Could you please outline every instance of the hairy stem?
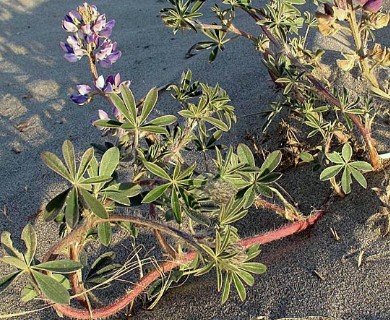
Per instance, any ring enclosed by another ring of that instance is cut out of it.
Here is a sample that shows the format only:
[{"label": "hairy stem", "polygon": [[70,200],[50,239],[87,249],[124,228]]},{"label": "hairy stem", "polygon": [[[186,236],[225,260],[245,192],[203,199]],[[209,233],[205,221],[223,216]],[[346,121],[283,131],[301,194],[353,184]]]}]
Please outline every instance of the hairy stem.
[{"label": "hairy stem", "polygon": [[[74,272],[69,275],[69,278],[72,288],[74,294],[78,294],[83,292],[85,287],[81,284],[80,284],[78,272]],[[71,260],[78,261],[79,257],[75,244],[71,244],[69,247],[69,257]],[[89,305],[87,301],[88,299],[87,295],[81,295],[83,296],[78,296],[76,299],[84,308],[89,309]]]},{"label": "hairy stem", "polygon": [[[197,254],[196,252],[190,252],[183,255],[178,260],[164,262],[160,267],[155,269],[139,280],[135,285],[131,291],[112,304],[105,307],[93,310],[92,313],[93,318],[102,318],[110,316],[125,308],[139,296],[153,283],[160,277],[162,273],[166,273],[181,265],[190,263],[196,258]],[[265,244],[300,232],[314,225],[322,216],[324,214],[324,210],[320,210],[303,220],[297,221],[273,231],[251,237],[240,241],[240,245],[245,249],[246,249],[255,244]],[[68,317],[80,319],[90,319],[91,315],[88,311],[76,309],[70,306],[55,304],[53,307],[58,311]]]},{"label": "hairy stem", "polygon": [[[155,236],[163,251],[167,254],[172,258],[176,258],[177,257],[177,253],[170,245],[162,234],[160,230],[158,230],[154,229],[153,231]],[[156,215],[155,205],[151,203],[149,206],[149,214],[151,218],[155,220],[157,218]]]}]

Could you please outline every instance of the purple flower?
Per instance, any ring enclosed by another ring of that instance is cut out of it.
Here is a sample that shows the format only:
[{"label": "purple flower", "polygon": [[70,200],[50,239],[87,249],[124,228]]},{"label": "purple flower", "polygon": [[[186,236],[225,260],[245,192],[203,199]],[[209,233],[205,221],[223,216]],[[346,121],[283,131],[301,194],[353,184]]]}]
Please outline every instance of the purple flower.
[{"label": "purple flower", "polygon": [[65,17],[63,23],[63,29],[67,31],[68,32],[77,32],[79,29],[81,22],[82,19],[80,13],[74,10],[71,10]]},{"label": "purple flower", "polygon": [[60,43],[61,48],[66,52],[64,56],[65,59],[69,62],[75,62],[79,60],[85,55],[87,55],[87,51],[83,49],[82,48],[79,43],[77,36],[69,36],[67,39],[67,43],[61,42]]},{"label": "purple flower", "polygon": [[115,25],[115,20],[112,20],[106,23],[104,28],[99,32],[99,34],[101,37],[105,37],[107,38],[111,36],[112,30]]},{"label": "purple flower", "polygon": [[91,87],[88,85],[78,85],[77,87],[79,94],[80,95],[71,95],[71,97],[70,97],[72,101],[79,105],[83,105],[91,101],[92,95],[90,94],[92,91]]},{"label": "purple flower", "polygon": [[119,88],[122,83],[128,87],[129,87],[130,83],[130,81],[126,80],[128,81],[121,82],[120,74],[118,72],[114,77],[113,75],[109,75],[105,81],[102,75],[94,82],[95,87],[100,91],[102,91],[106,93],[119,92]]},{"label": "purple flower", "polygon": [[121,53],[120,51],[116,51],[117,43],[113,42],[109,39],[105,39],[100,47],[100,51],[96,53],[95,58],[96,56],[96,60],[100,63],[103,68],[107,68],[109,67],[114,63],[121,57]]}]

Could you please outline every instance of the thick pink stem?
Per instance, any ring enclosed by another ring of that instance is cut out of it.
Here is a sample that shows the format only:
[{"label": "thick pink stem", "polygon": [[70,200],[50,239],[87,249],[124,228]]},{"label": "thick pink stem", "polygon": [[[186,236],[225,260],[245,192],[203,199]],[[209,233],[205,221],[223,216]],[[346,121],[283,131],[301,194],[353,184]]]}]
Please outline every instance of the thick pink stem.
[{"label": "thick pink stem", "polygon": [[[118,312],[126,307],[140,295],[155,281],[163,274],[183,264],[189,263],[194,260],[197,254],[196,252],[189,252],[176,261],[167,261],[162,264],[159,269],[155,269],[142,278],[138,282],[131,291],[112,304],[102,308],[92,310],[93,319],[108,317]],[[244,239],[239,243],[246,249],[255,244],[265,244],[288,236],[302,231],[313,225],[321,218],[324,213],[324,210],[319,210],[314,214],[303,220],[297,221],[275,230],[269,232]],[[70,306],[55,304],[53,306],[57,311],[70,318],[85,319],[91,319],[91,314],[86,310],[76,309]]]}]

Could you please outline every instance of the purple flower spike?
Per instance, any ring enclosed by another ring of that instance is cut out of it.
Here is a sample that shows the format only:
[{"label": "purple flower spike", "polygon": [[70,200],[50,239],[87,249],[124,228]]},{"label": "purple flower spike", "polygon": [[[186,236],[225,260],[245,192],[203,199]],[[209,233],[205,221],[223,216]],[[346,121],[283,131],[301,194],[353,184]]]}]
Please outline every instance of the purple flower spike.
[{"label": "purple flower spike", "polygon": [[383,4],[383,0],[369,0],[364,4],[363,8],[364,10],[369,11],[373,13],[377,13],[381,8]]}]

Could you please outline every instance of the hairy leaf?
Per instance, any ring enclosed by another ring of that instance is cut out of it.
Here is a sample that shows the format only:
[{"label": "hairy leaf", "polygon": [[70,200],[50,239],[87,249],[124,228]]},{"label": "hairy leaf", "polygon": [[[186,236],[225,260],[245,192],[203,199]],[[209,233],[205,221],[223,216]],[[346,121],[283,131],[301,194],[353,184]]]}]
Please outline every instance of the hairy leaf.
[{"label": "hairy leaf", "polygon": [[4,231],[1,235],[1,241],[2,247],[5,252],[5,254],[19,259],[23,261],[24,257],[22,253],[17,249],[13,246],[13,241],[12,243],[11,235],[8,231]]},{"label": "hairy leaf", "polygon": [[63,163],[56,155],[50,152],[46,151],[42,153],[41,157],[43,161],[46,165],[47,166],[55,172],[63,177],[69,181],[72,182],[73,179]]},{"label": "hairy leaf", "polygon": [[34,270],[30,270],[39,288],[46,297],[50,300],[56,303],[69,305],[70,301],[70,296],[67,290],[62,284],[51,277]]},{"label": "hairy leaf", "polygon": [[14,280],[21,274],[21,271],[16,271],[12,273],[11,273],[0,278],[0,293],[4,291],[13,281]]},{"label": "hairy leaf", "polygon": [[80,191],[81,195],[89,209],[97,216],[103,219],[104,219],[108,218],[108,214],[106,210],[100,201],[98,200],[92,195],[87,191],[81,188],[80,187]]},{"label": "hairy leaf", "polygon": [[157,88],[152,88],[148,93],[143,104],[142,110],[140,118],[140,124],[142,124],[147,118],[152,111],[157,101],[158,97],[158,92]]},{"label": "hairy leaf", "polygon": [[35,231],[32,226],[31,224],[27,224],[24,228],[21,235],[21,238],[25,243],[27,249],[25,254],[24,254],[27,265],[30,265],[34,257],[36,251],[37,245],[37,237]]},{"label": "hairy leaf", "polygon": [[43,217],[45,221],[50,221],[55,219],[62,210],[63,208],[69,192],[72,189],[67,189],[61,193],[56,196],[46,205],[44,215]]},{"label": "hairy leaf", "polygon": [[103,222],[105,223],[100,223],[98,226],[98,236],[100,241],[103,245],[107,246],[110,244],[111,240],[112,233],[111,226],[109,222]]},{"label": "hairy leaf", "polygon": [[38,264],[39,265],[35,265],[31,268],[36,269],[43,270],[52,272],[57,273],[72,273],[78,270],[82,267],[80,262],[72,260],[67,260],[63,259],[65,260],[55,260]]},{"label": "hairy leaf", "polygon": [[65,215],[65,219],[68,226],[73,229],[77,224],[79,220],[79,213],[78,198],[77,189],[73,188],[70,192],[69,196],[66,202]]}]

